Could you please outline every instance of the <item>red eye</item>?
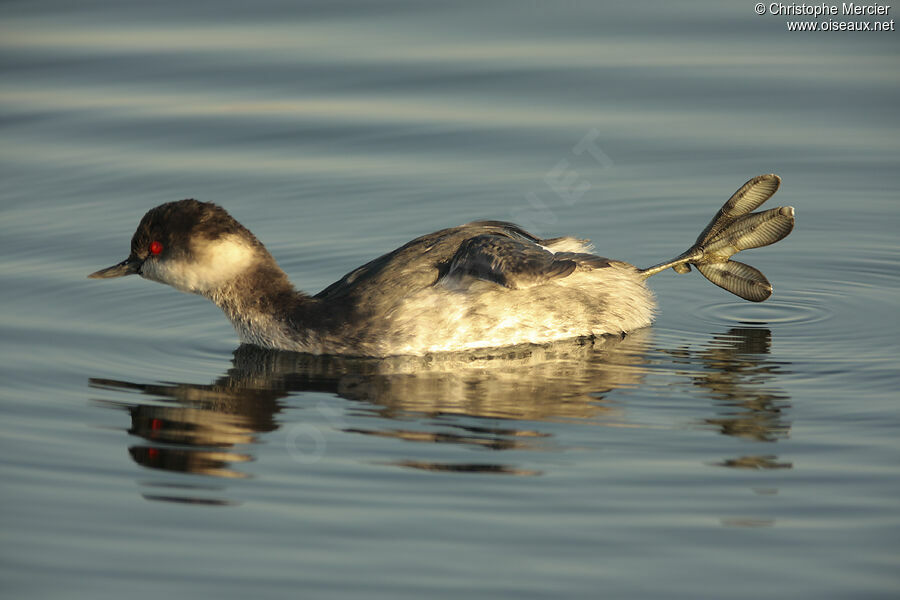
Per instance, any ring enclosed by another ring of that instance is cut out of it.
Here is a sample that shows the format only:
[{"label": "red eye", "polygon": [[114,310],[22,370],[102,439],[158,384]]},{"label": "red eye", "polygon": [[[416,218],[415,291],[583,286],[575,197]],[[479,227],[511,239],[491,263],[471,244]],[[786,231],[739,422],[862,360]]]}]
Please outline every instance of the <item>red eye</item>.
[{"label": "red eye", "polygon": [[150,253],[154,255],[159,255],[163,249],[163,245],[157,241],[153,241],[150,245]]}]

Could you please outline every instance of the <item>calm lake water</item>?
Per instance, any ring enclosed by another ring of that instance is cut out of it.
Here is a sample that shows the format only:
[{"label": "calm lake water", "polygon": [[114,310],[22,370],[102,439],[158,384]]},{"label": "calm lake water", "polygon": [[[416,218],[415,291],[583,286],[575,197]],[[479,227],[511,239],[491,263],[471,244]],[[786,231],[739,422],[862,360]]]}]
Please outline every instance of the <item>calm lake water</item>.
[{"label": "calm lake water", "polygon": [[[900,592],[900,411],[897,308],[900,297],[900,32],[787,32],[786,17],[754,14],[753,2],[534,3],[530,2],[163,2],[5,2],[0,9],[0,412],[0,585],[9,598],[310,597],[423,598],[896,598]],[[270,352],[240,346],[228,321],[207,301],[137,278],[90,282],[85,275],[125,258],[134,228],[146,209],[189,196],[220,203],[264,241],[300,289],[316,292],[356,266],[423,233],[479,218],[514,220],[540,234],[591,237],[600,254],[647,266],[683,251],[728,196],[752,175],[779,173],[785,182],[770,206],[795,205],[798,227],[785,242],[741,256],[766,274],[777,289],[768,303],[748,304],[692,274],[653,277],[661,311],[654,326],[617,342],[567,343],[503,354],[367,361]]]}]

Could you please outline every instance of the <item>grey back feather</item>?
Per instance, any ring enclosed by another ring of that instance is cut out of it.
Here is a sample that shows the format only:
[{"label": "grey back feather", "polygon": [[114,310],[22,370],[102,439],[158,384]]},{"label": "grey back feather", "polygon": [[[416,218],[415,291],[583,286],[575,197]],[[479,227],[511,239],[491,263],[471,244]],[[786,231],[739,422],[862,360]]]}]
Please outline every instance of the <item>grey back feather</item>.
[{"label": "grey back feather", "polygon": [[551,252],[530,241],[522,241],[501,235],[487,234],[469,238],[462,243],[453,258],[445,278],[449,282],[468,276],[495,282],[513,289],[528,287],[556,278],[566,277],[576,269],[577,265],[575,261],[569,258],[559,258]]}]

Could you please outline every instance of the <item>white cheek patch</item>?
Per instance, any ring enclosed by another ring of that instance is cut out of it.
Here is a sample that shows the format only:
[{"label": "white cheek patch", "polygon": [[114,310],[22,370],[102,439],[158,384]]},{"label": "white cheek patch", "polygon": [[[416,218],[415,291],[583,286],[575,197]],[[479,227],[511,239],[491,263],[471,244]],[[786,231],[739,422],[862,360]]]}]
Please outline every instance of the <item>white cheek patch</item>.
[{"label": "white cheek patch", "polygon": [[194,240],[191,253],[187,258],[179,260],[159,260],[150,258],[144,262],[141,273],[144,278],[164,283],[184,292],[199,294],[207,294],[217,289],[235,278],[253,264],[255,257],[255,249],[236,236],[230,236],[211,241]]}]

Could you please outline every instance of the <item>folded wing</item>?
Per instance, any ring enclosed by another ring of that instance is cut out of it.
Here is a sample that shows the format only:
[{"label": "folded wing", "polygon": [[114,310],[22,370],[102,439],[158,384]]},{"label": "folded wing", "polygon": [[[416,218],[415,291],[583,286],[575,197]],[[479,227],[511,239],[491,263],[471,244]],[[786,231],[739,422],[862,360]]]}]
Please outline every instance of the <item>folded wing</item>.
[{"label": "folded wing", "polygon": [[498,234],[486,234],[469,238],[462,243],[452,259],[444,281],[450,283],[458,282],[467,276],[493,282],[514,289],[530,287],[554,279],[568,277],[578,266],[577,255],[572,253],[555,254],[532,242],[513,238]]}]

